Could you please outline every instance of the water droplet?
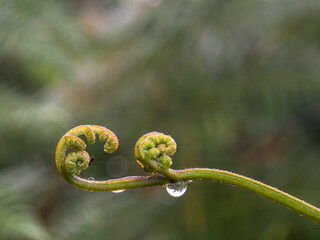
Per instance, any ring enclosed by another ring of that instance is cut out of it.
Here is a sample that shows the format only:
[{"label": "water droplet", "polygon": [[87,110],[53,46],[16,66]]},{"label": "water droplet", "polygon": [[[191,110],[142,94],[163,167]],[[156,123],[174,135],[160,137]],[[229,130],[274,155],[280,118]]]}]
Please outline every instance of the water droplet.
[{"label": "water droplet", "polygon": [[88,180],[91,181],[95,181],[95,178],[93,177],[88,177],[87,181]]},{"label": "water droplet", "polygon": [[121,193],[125,191],[125,189],[119,189],[121,190],[116,190],[110,192],[117,193]]},{"label": "water droplet", "polygon": [[175,183],[172,183],[166,184],[166,189],[169,194],[174,197],[179,197],[183,195],[187,190],[188,187],[191,182],[192,181],[187,181],[181,180]]}]

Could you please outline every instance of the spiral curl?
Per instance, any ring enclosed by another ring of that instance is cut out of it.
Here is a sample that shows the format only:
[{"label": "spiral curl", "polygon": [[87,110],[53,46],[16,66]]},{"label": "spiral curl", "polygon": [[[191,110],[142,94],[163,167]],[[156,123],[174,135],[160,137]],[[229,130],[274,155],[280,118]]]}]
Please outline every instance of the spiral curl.
[{"label": "spiral curl", "polygon": [[[93,125],[81,125],[70,130],[61,138],[58,144],[56,151],[56,163],[58,170],[63,177],[67,180],[69,179],[71,175],[78,175],[89,166],[90,160],[91,159],[88,153],[85,151],[86,145],[82,139],[77,136],[81,135],[85,135],[89,143],[92,144],[96,141],[95,133],[99,135],[99,140],[103,142],[106,141],[104,146],[104,150],[108,153],[113,153],[118,147],[118,140],[114,133],[104,127]],[[68,148],[72,148],[74,150],[66,156],[66,152]]]},{"label": "spiral curl", "polygon": [[172,160],[171,157],[176,151],[177,146],[175,141],[171,136],[156,132],[151,132],[142,136],[137,142],[135,146],[135,157],[138,163],[143,167],[146,172],[153,173],[160,173],[167,176],[170,173],[169,170],[172,164]]}]

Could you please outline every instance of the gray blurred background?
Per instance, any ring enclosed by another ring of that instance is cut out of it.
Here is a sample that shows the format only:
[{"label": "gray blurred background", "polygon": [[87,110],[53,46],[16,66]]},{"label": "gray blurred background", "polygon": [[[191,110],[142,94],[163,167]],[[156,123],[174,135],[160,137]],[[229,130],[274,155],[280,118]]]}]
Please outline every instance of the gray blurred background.
[{"label": "gray blurred background", "polygon": [[245,191],[223,184],[211,182],[198,182],[191,185],[186,194],[179,198],[171,198],[163,187],[130,190],[117,194],[108,192],[92,193],[76,189],[60,178],[54,163],[54,153],[57,142],[66,131],[80,124],[94,124],[106,126],[118,136],[120,143],[118,151],[111,155],[104,155],[101,142],[87,147],[88,151],[96,160],[81,176],[102,179],[146,174],[135,162],[133,151],[136,140],[148,131],[159,131],[170,135],[177,141],[178,149],[173,159],[173,168],[204,167],[224,169],[248,176],[279,188],[318,206],[320,205],[320,23],[320,2],[316,0],[242,0],[120,0],[98,1],[0,0],[0,239],[23,240],[141,239],[145,240],[192,239],[320,239],[320,230],[318,225],[272,202]]}]

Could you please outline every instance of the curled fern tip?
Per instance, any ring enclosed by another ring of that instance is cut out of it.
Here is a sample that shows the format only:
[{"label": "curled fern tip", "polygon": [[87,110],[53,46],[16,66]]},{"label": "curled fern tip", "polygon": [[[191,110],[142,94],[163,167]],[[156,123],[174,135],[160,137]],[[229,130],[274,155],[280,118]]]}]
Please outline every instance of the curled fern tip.
[{"label": "curled fern tip", "polygon": [[156,132],[151,132],[142,136],[137,142],[135,146],[135,157],[138,163],[143,167],[146,172],[153,173],[160,173],[166,175],[168,175],[169,170],[172,164],[172,160],[171,157],[176,151],[177,146],[175,141],[171,136]]}]

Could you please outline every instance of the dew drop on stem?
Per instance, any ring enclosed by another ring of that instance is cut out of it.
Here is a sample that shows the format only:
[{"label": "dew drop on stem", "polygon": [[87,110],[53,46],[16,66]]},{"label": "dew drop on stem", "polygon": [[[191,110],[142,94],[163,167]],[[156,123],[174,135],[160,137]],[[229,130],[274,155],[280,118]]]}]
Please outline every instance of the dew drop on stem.
[{"label": "dew drop on stem", "polygon": [[121,190],[116,190],[110,192],[117,193],[121,193],[125,191],[125,189],[119,189]]},{"label": "dew drop on stem", "polygon": [[180,197],[187,191],[188,187],[191,182],[192,181],[188,181],[180,180],[178,182],[174,183],[172,183],[166,184],[166,189],[169,194],[174,197]]}]

